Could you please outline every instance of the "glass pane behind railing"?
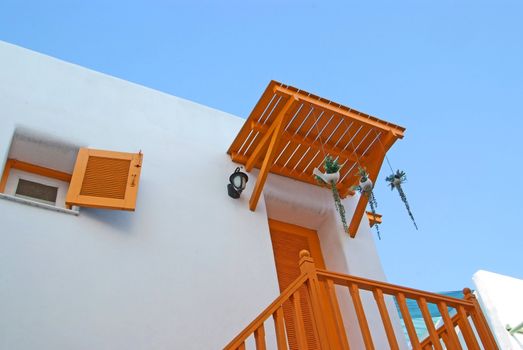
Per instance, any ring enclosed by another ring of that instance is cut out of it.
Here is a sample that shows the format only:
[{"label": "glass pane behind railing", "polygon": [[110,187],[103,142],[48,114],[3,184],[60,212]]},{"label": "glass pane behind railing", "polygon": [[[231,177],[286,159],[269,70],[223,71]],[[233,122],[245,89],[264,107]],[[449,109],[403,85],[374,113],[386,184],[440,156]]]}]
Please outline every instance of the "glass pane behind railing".
[{"label": "glass pane behind railing", "polygon": [[[425,339],[428,335],[428,331],[420,310],[416,301],[412,299],[407,299],[406,302],[417,334],[420,340]],[[437,329],[442,323],[441,315],[436,305],[428,302],[428,308],[434,324]],[[451,291],[447,292],[441,292],[437,294],[439,294],[455,298],[462,299],[463,295],[462,291]],[[400,313],[399,308],[395,298],[394,298],[400,319],[400,320],[406,339],[409,339],[408,335],[401,312]],[[456,310],[450,306],[448,310],[451,317],[456,314]]]}]

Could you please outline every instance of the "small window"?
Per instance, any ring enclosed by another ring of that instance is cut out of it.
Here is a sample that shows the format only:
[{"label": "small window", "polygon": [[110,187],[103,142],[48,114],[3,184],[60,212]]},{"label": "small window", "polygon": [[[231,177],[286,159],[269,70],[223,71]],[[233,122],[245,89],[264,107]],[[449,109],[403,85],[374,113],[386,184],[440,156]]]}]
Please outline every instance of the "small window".
[{"label": "small window", "polygon": [[31,204],[63,211],[78,211],[78,207],[91,207],[108,209],[135,210],[137,192],[141,169],[142,153],[128,153],[98,150],[79,147],[50,136],[41,134],[25,129],[18,128],[15,132],[0,182],[0,197],[18,201],[26,201]]},{"label": "small window", "polygon": [[58,191],[58,187],[50,186],[35,182],[23,179],[19,179],[17,188],[16,189],[15,196],[28,199],[47,204],[54,205],[56,204],[57,197]]}]

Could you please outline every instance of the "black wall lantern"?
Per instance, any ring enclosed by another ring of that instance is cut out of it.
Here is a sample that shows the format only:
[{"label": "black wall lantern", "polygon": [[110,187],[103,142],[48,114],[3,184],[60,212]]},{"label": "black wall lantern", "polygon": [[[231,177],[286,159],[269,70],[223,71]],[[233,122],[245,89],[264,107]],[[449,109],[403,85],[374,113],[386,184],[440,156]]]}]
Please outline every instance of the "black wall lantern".
[{"label": "black wall lantern", "polygon": [[230,184],[227,185],[228,191],[229,196],[236,199],[240,197],[241,192],[245,189],[248,178],[247,174],[244,173],[240,171],[240,167],[237,167],[234,172],[229,178]]}]

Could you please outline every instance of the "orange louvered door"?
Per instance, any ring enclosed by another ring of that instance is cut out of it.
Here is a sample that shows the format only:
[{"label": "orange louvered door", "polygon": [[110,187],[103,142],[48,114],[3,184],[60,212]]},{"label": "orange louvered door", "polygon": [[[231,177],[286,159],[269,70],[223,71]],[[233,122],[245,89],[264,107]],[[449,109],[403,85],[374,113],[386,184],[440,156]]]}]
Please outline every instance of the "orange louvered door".
[{"label": "orange louvered door", "polygon": [[[299,252],[304,249],[309,251],[317,266],[321,268],[325,268],[318,237],[316,231],[272,220],[269,221],[271,236],[280,291],[284,290],[295,280],[300,276],[299,261]],[[300,291],[300,300],[303,317],[303,321],[307,339],[308,349],[319,349],[315,327],[308,295],[305,285]],[[294,310],[291,303],[288,302],[283,305],[286,329],[290,350],[298,350],[293,315]]]},{"label": "orange louvered door", "polygon": [[141,169],[142,158],[142,154],[107,151],[82,148],[79,151],[66,199],[66,205],[73,205],[108,209],[131,210],[135,210],[138,187]]}]

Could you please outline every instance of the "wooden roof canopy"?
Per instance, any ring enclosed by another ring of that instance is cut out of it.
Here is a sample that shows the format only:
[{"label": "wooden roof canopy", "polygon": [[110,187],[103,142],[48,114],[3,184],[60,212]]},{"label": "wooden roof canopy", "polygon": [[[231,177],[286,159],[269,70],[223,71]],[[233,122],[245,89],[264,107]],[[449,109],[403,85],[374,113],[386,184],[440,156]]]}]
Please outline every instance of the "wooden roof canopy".
[{"label": "wooden roof canopy", "polygon": [[[403,138],[404,128],[301,90],[275,81],[271,81],[227,152],[233,161],[244,165],[247,172],[259,167],[260,172],[249,202],[250,209],[254,211],[269,172],[317,185],[312,173],[315,167],[323,171],[323,162],[327,155],[334,157],[342,166],[340,170],[340,180],[337,185],[341,196],[346,197],[351,191],[351,187],[358,183],[357,171],[359,166],[365,167],[370,175],[371,180],[375,182],[386,153],[398,138]],[[356,231],[367,204],[366,195],[361,197],[352,221],[358,220],[349,226],[349,231]]]}]

